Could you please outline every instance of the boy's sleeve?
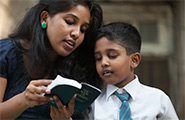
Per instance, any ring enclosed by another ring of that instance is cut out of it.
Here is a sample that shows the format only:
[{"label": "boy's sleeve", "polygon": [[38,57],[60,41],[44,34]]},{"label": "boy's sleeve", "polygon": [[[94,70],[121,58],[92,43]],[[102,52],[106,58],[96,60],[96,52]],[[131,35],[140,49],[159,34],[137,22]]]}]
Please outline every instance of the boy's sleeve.
[{"label": "boy's sleeve", "polygon": [[161,110],[163,111],[161,113],[163,114],[157,119],[160,120],[179,120],[179,119],[173,105],[169,97],[167,96],[165,96],[165,99],[167,100],[161,100],[163,101]]},{"label": "boy's sleeve", "polygon": [[83,116],[85,116],[85,120],[94,120],[94,101],[91,105],[91,109],[88,113]]}]

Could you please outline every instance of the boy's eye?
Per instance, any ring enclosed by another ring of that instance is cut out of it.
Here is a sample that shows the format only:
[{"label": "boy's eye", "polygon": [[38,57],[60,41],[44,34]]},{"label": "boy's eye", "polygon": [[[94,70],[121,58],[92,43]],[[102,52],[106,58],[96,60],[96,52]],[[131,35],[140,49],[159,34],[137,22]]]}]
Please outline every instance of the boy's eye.
[{"label": "boy's eye", "polygon": [[95,58],[95,61],[100,61],[102,59],[100,58]]},{"label": "boy's eye", "polygon": [[73,21],[66,19],[65,22],[69,25],[73,25],[75,23]]},{"label": "boy's eye", "polygon": [[108,57],[111,59],[113,59],[117,57],[117,55],[109,55]]},{"label": "boy's eye", "polygon": [[101,59],[101,57],[99,56],[95,56],[95,61],[100,61]]}]

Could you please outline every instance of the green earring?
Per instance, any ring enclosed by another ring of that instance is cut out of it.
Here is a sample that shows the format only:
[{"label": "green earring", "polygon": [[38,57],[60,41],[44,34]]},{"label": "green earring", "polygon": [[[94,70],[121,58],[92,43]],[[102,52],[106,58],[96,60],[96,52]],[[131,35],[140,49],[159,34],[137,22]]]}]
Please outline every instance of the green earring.
[{"label": "green earring", "polygon": [[46,22],[43,22],[41,27],[44,29],[45,29],[47,25]]}]

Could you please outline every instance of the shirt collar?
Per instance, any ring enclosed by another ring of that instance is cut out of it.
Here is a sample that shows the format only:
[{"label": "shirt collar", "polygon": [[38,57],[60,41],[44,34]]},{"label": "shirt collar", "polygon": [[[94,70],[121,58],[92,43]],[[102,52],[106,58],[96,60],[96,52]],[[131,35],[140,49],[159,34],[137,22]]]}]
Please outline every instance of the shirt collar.
[{"label": "shirt collar", "polygon": [[138,93],[139,89],[141,83],[140,83],[137,75],[135,75],[135,79],[133,80],[124,87],[124,88],[131,96],[133,100],[135,99]]},{"label": "shirt collar", "polygon": [[106,100],[108,100],[111,95],[116,91],[118,91],[119,94],[120,92],[123,93],[128,92],[133,100],[135,99],[138,93],[136,93],[140,90],[138,90],[140,85],[140,83],[137,75],[135,75],[135,79],[130,82],[125,86],[123,88],[119,88],[111,84],[108,84],[106,88],[107,89],[106,92]]}]

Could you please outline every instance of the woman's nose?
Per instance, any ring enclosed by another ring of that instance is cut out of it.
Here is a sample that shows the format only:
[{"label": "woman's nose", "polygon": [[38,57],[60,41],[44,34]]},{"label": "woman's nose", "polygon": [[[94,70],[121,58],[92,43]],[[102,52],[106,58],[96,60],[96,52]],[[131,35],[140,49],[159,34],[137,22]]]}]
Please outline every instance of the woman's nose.
[{"label": "woman's nose", "polygon": [[74,28],[76,29],[73,29],[71,33],[71,37],[75,40],[79,38],[80,34],[80,29],[78,28]]}]

